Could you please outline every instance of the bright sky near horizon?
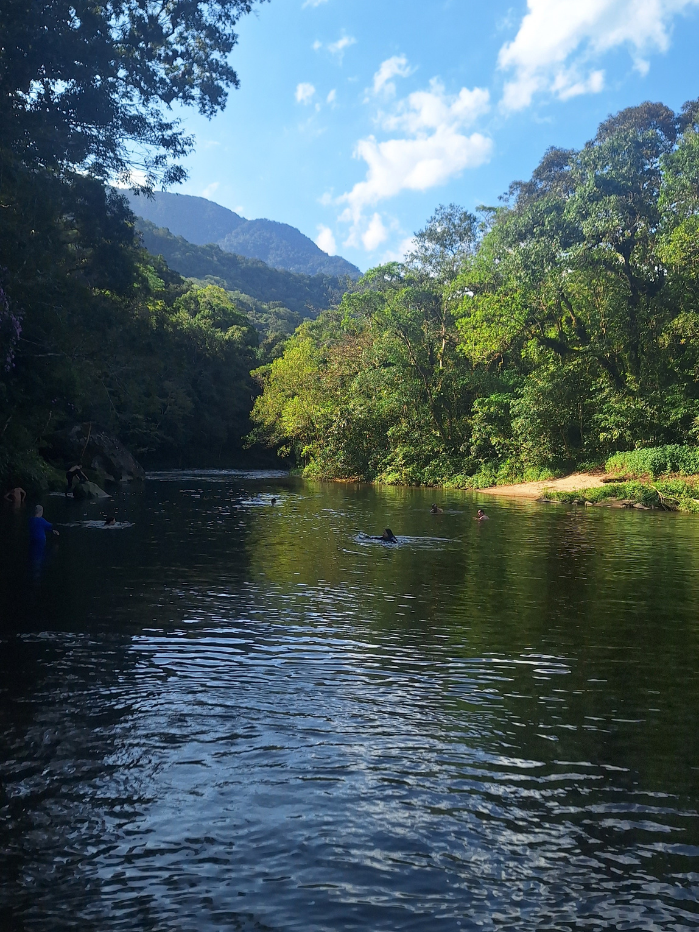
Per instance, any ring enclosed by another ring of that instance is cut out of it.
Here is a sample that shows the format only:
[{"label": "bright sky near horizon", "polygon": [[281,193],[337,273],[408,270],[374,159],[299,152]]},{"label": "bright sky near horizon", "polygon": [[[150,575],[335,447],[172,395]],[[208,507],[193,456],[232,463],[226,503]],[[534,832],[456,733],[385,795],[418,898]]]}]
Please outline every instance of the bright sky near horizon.
[{"label": "bright sky near horizon", "polygon": [[263,217],[295,225],[331,254],[340,254],[363,269],[402,256],[413,232],[423,226],[438,204],[454,202],[472,210],[479,204],[494,204],[514,179],[527,179],[548,146],[580,147],[609,113],[651,99],[678,109],[685,100],[699,96],[696,50],[699,37],[699,0],[494,0],[490,3],[464,0],[273,0],[239,23],[240,42],[232,57],[242,88],[231,92],[226,110],[209,122],[184,110],[184,127],[196,136],[196,152],[185,161],[190,179],[174,191],[206,197],[251,219]]}]

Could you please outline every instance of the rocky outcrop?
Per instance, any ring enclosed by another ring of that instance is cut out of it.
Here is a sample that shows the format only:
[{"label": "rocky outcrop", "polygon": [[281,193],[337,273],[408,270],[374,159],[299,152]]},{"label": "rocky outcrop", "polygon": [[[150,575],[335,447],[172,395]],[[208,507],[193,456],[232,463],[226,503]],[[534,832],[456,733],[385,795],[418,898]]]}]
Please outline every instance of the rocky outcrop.
[{"label": "rocky outcrop", "polygon": [[89,482],[77,483],[76,484],[73,489],[73,498],[77,500],[92,498],[111,498],[108,494],[95,483],[88,481]]},{"label": "rocky outcrop", "polygon": [[49,448],[47,452],[51,460],[59,459],[67,466],[80,463],[84,468],[92,469],[105,479],[115,481],[145,479],[145,471],[132,455],[117,438],[88,424],[81,424],[69,429],[55,432],[48,438]]}]

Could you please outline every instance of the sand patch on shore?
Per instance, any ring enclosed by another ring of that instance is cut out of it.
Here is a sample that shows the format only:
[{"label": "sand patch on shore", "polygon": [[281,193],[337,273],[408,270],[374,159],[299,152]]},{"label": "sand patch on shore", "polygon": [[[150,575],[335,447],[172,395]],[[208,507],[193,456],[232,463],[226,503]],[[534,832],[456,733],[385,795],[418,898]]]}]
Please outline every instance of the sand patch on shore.
[{"label": "sand patch on shore", "polygon": [[553,479],[484,488],[478,489],[479,493],[514,498],[529,498],[536,499],[541,497],[546,490],[559,491],[576,491],[582,489],[602,487],[603,481],[607,477],[603,474],[579,473],[574,473],[568,476],[557,479]]}]

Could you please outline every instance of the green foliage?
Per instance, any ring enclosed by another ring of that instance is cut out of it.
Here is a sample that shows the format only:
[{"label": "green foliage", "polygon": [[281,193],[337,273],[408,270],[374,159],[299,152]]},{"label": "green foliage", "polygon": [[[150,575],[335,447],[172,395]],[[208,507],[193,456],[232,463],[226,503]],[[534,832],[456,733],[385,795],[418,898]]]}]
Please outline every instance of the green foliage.
[{"label": "green foliage", "polygon": [[154,255],[161,255],[172,269],[189,278],[214,281],[232,292],[240,292],[263,304],[284,306],[302,318],[315,317],[322,310],[327,309],[339,300],[346,289],[345,281],[322,275],[311,276],[271,268],[259,260],[246,258],[226,252],[216,245],[196,246],[182,238],[174,236],[166,229],[156,227],[148,221],[139,220],[138,225],[145,247]]},{"label": "green foliage", "polygon": [[249,427],[248,416],[255,389],[249,373],[258,360],[257,331],[226,291],[210,284],[198,289],[145,252],[136,240],[132,216],[121,198],[87,175],[28,171],[18,161],[0,160],[0,250],[4,265],[0,277],[3,300],[0,340],[4,369],[0,383],[0,477],[6,479],[19,471],[31,482],[41,480],[36,452],[53,430],[89,420],[118,435],[138,456],[205,461],[234,455]]},{"label": "green foliage", "polygon": [[663,510],[699,513],[699,483],[674,479],[651,482],[630,481],[606,484],[600,487],[586,488],[564,492],[552,490],[545,490],[546,499],[567,503],[600,505],[623,503],[626,507],[636,504],[649,508],[657,508]]},{"label": "green foliage", "polygon": [[655,477],[672,474],[687,475],[699,475],[699,448],[674,444],[660,447],[644,448],[615,454],[608,459],[606,465],[607,471],[613,474],[621,474],[632,477]]},{"label": "green foliage", "polygon": [[167,164],[191,149],[191,142],[167,112],[174,104],[195,106],[203,115],[211,116],[224,106],[227,88],[239,84],[228,58],[238,38],[233,30],[239,17],[251,11],[253,0],[171,0],[166,4],[152,0],[112,0],[108,5],[76,0],[4,0],[0,7],[0,122],[3,146],[22,162],[60,170],[82,168],[103,179],[114,173],[126,175],[134,161],[134,150],[141,150],[150,186],[159,175],[165,183],[181,178],[184,172]]},{"label": "green foliage", "polygon": [[[325,475],[351,474],[386,481],[477,484],[548,474],[601,463],[618,451],[650,447],[677,448],[699,437],[699,104],[690,101],[678,115],[662,105],[648,102],[608,118],[581,151],[549,149],[529,181],[513,183],[503,207],[484,210],[480,220],[453,205],[437,209],[404,265],[393,264],[370,271],[342,301],[339,315],[321,316],[318,329],[303,331],[309,350],[306,368],[295,370],[295,382],[285,382],[285,406],[303,408],[316,432],[301,444],[307,469]],[[297,426],[267,404],[278,392],[277,380],[285,365],[284,356],[264,380],[264,392],[253,413],[258,437],[296,450]],[[337,364],[349,338],[360,344],[348,369]],[[293,338],[287,351],[290,361],[297,345]]]}]

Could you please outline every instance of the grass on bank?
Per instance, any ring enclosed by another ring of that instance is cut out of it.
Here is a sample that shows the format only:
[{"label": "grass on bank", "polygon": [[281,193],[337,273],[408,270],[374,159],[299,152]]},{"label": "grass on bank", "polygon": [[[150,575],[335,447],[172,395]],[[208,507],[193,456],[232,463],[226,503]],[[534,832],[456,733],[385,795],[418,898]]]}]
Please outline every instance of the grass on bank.
[{"label": "grass on bank", "polygon": [[643,481],[637,480],[608,483],[600,487],[586,488],[570,491],[544,490],[542,497],[549,500],[571,503],[600,505],[605,503],[620,502],[630,505],[637,504],[645,507],[671,511],[699,513],[699,476],[691,479],[671,478],[653,481]]},{"label": "grass on bank", "polygon": [[605,465],[606,471],[610,478],[618,477],[618,481],[606,482],[604,486],[593,488],[581,488],[571,492],[550,490],[544,491],[544,497],[560,502],[601,504],[619,502],[664,510],[699,513],[699,448],[675,444],[658,447],[645,448],[615,454],[608,459]]}]

